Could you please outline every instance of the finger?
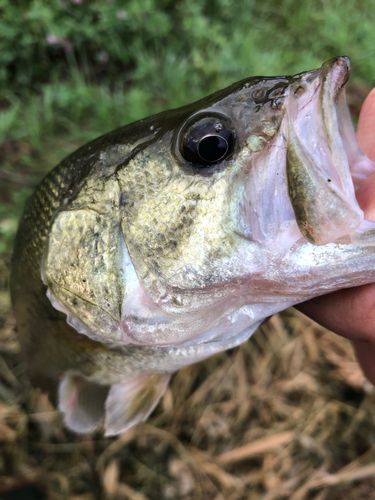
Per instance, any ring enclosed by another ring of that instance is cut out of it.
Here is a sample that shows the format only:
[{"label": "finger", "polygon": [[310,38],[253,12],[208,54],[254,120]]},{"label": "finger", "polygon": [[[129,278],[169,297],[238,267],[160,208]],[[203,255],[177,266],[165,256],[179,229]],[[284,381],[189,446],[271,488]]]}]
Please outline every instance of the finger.
[{"label": "finger", "polygon": [[[364,103],[360,114],[357,133],[357,137],[360,148],[369,158],[375,161],[375,89],[373,89],[367,97]],[[375,174],[373,174],[367,179],[366,179],[358,189],[356,195],[358,202],[365,213],[365,218],[371,220],[375,220]]]},{"label": "finger", "polygon": [[369,158],[375,161],[375,88],[369,94],[365,100],[360,114],[359,119],[357,131],[357,139],[362,152],[366,154]]},{"label": "finger", "polygon": [[375,173],[366,179],[356,191],[356,196],[358,203],[364,212],[365,219],[375,221]]},{"label": "finger", "polygon": [[374,343],[358,341],[353,341],[352,343],[359,363],[366,377],[375,385],[375,366],[374,362],[375,356],[375,345]]},{"label": "finger", "polygon": [[[357,137],[360,148],[370,159],[375,160],[375,89],[373,89],[366,99],[360,114],[357,132]],[[367,378],[375,385],[375,367],[374,363],[375,355],[375,346],[374,342],[365,342],[353,340],[352,342],[357,358]],[[365,218],[371,220],[375,220],[375,173],[362,183],[356,193],[357,200],[365,214]],[[375,286],[373,285],[374,293],[375,295]]]},{"label": "finger", "polygon": [[361,287],[341,290],[324,296],[317,297],[306,302],[297,305],[296,308],[326,328],[352,340],[372,341],[375,342],[375,284],[369,284]]}]

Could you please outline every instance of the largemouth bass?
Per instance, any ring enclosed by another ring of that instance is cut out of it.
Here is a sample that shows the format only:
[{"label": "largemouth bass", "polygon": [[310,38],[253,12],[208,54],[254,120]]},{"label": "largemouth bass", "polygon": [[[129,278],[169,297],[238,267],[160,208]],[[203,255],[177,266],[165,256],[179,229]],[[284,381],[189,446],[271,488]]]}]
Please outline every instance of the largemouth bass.
[{"label": "largemouth bass", "polygon": [[23,350],[33,377],[58,386],[58,404],[68,427],[77,432],[91,432],[104,425],[106,435],[115,435],[147,418],[165,391],[170,376],[175,370],[245,342],[265,318],[293,304],[342,288],[375,281],[375,224],[366,220],[355,198],[355,189],[375,170],[375,166],[359,149],[346,103],[344,86],[350,76],[349,58],[340,57],[329,60],[318,69],[291,76],[248,78],[192,104],[152,116],[102,136],[76,151],[45,177],[27,204],[16,238],[11,279],[12,299]]}]

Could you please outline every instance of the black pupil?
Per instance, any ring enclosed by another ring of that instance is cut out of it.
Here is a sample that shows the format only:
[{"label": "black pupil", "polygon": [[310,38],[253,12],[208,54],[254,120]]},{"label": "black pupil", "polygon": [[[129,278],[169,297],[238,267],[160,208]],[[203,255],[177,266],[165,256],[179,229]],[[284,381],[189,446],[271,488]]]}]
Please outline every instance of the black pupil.
[{"label": "black pupil", "polygon": [[182,129],[183,139],[180,145],[180,153],[185,160],[197,167],[209,167],[226,159],[233,153],[235,136],[230,122],[225,118],[222,119],[218,117],[207,116],[195,122],[187,128]]},{"label": "black pupil", "polygon": [[202,159],[208,162],[216,162],[225,156],[228,148],[228,144],[226,140],[222,137],[218,135],[212,135],[202,138],[199,144],[198,151],[199,154]]}]

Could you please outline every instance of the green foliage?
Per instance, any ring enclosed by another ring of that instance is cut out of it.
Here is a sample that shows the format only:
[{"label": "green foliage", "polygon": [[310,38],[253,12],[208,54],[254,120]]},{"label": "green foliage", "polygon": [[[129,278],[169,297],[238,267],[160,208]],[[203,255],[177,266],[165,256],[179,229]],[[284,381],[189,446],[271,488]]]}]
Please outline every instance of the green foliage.
[{"label": "green foliage", "polygon": [[17,89],[23,85],[33,86],[66,76],[74,67],[78,67],[92,81],[106,79],[112,82],[122,77],[124,81],[141,83],[161,93],[166,84],[173,86],[174,76],[180,83],[182,71],[185,83],[197,85],[204,91],[245,74],[284,72],[294,72],[296,67],[306,70],[306,65],[316,65],[333,55],[349,52],[358,66],[358,77],[375,80],[375,68],[371,63],[374,47],[375,0],[314,0],[306,4],[297,0],[235,0],[48,0],[0,0],[0,84],[13,84]]},{"label": "green foliage", "polygon": [[[351,57],[354,77],[370,85],[375,84],[375,66],[373,62],[375,50],[375,0],[316,0],[306,3],[294,0],[20,0],[0,0],[0,144],[15,140],[27,143],[32,151],[16,161],[6,159],[0,166],[12,175],[26,173],[37,180],[58,161],[81,144],[103,133],[152,113],[193,101],[246,76],[257,75],[291,74],[322,65],[323,61],[336,55],[345,54]],[[0,203],[20,204],[24,198],[12,199],[7,191],[17,189],[17,184],[9,183],[3,195],[0,187]],[[14,231],[5,229],[10,241]]]}]

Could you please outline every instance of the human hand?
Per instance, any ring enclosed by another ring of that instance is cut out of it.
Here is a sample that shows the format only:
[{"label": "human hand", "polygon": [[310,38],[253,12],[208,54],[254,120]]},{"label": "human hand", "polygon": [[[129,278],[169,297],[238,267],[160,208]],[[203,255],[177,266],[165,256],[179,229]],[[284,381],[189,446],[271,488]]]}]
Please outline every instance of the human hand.
[{"label": "human hand", "polygon": [[[348,338],[352,341],[358,360],[367,378],[375,385],[375,283],[355,288],[342,290],[323,296],[312,299],[296,306],[296,308],[323,326],[336,333]],[[360,114],[357,135],[358,142],[362,151],[375,162],[375,89],[373,89],[365,100]],[[375,221],[375,173],[366,179],[356,192],[358,202],[365,214],[365,218]]]}]

